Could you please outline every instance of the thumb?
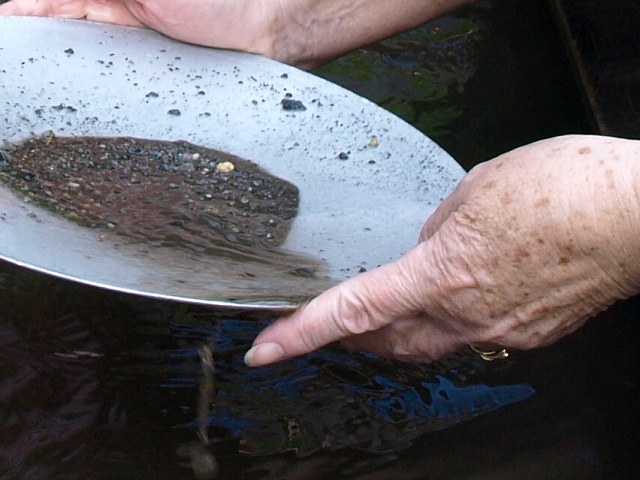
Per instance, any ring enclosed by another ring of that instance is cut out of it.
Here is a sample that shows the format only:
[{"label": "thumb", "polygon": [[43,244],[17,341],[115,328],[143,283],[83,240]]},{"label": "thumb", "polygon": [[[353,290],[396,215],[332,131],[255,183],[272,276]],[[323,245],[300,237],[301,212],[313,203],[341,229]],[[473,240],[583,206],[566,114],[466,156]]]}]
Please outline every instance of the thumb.
[{"label": "thumb", "polygon": [[396,262],[378,268],[346,281],[326,291],[288,317],[279,319],[260,333],[245,356],[245,363],[250,366],[261,366],[311,352],[322,346],[345,338],[380,329],[396,320],[413,314],[419,310],[416,295],[416,277],[413,273],[414,267],[411,259],[415,254],[413,250]]},{"label": "thumb", "polygon": [[458,185],[454,191],[440,204],[427,220],[422,228],[419,238],[420,242],[426,241],[432,237],[449,218],[453,213],[457,211],[466,198],[468,187],[466,186],[468,182],[468,177],[465,177]]}]

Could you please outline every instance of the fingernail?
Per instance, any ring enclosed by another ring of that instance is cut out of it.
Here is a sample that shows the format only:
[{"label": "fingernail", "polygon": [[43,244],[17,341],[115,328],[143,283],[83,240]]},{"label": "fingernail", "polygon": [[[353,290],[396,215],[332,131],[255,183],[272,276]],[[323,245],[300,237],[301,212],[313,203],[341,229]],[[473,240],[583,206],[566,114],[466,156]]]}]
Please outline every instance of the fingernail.
[{"label": "fingernail", "polygon": [[285,357],[285,352],[281,345],[274,343],[263,343],[255,346],[246,352],[244,359],[245,365],[252,367],[256,367],[276,362]]}]

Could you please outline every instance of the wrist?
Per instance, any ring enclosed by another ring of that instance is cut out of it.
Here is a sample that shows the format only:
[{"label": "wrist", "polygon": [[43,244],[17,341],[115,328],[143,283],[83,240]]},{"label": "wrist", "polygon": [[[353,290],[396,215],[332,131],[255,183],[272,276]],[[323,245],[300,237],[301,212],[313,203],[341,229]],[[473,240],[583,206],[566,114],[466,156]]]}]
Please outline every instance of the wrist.
[{"label": "wrist", "polygon": [[272,15],[267,28],[269,40],[262,50],[266,56],[302,68],[310,69],[360,47],[364,46],[414,28],[430,20],[464,5],[472,3],[476,0],[444,0],[440,1],[408,0],[401,2],[394,0],[267,0],[267,9]]}]

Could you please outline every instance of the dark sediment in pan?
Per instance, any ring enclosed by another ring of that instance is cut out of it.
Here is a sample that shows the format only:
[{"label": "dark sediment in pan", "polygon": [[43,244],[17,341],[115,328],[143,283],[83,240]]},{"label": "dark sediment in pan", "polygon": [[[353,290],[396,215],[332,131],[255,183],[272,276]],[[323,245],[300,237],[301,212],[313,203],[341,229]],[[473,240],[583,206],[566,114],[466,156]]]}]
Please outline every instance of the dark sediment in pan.
[{"label": "dark sediment in pan", "polygon": [[47,209],[88,228],[101,229],[136,242],[165,247],[186,249],[204,255],[224,255],[273,264],[300,277],[316,277],[322,269],[321,262],[278,249],[285,240],[298,210],[299,192],[296,186],[267,172],[252,162],[227,153],[181,141],[173,142],[122,137],[58,137],[50,135],[30,139],[10,145],[0,152],[0,179],[22,198]]}]

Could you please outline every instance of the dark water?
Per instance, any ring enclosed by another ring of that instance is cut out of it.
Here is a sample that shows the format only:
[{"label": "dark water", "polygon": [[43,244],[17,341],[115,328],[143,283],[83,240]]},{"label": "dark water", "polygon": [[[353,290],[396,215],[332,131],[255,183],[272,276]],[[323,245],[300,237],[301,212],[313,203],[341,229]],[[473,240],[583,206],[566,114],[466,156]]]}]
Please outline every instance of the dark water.
[{"label": "dark water", "polygon": [[[332,348],[271,368],[249,370],[240,361],[258,330],[271,319],[239,314],[231,317],[188,306],[130,297],[79,286],[0,264],[0,479],[178,479],[209,478],[205,460],[216,457],[222,479],[398,479],[632,479],[640,477],[640,372],[639,299],[621,302],[574,335],[547,349],[513,355],[509,363],[487,364],[463,352],[439,364],[426,367],[391,362]],[[506,0],[483,3],[405,35],[332,63],[318,72],[378,102],[434,137],[467,167],[519,144],[555,134],[590,130],[544,1]],[[198,350],[204,344],[212,350],[216,368],[216,399],[207,416],[208,447],[198,445],[198,394],[203,375]]]},{"label": "dark water", "polygon": [[[193,307],[107,293],[4,266],[0,283],[0,302],[4,307],[0,354],[2,409],[2,478],[133,478],[137,475],[151,475],[155,478],[193,478],[180,453],[198,443],[197,428],[199,383],[203,376],[197,348],[205,344],[214,353],[216,398],[207,416],[207,435],[213,444],[206,449],[217,458],[224,478],[280,478],[270,473],[272,462],[309,462],[312,454],[351,451],[335,468],[359,470],[352,457],[368,464],[391,460],[422,433],[440,430],[531,397],[534,391],[526,382],[509,378],[507,365],[490,366],[470,354],[460,354],[440,364],[426,367],[380,360],[369,355],[349,354],[338,348],[328,349],[271,368],[249,369],[242,364],[242,354],[267,320],[247,315],[229,317]],[[289,452],[280,460],[274,455]]]},{"label": "dark water", "polygon": [[640,340],[637,323],[639,300],[625,301],[593,321],[579,333],[550,348],[515,356],[508,362],[488,364],[465,352],[432,366],[409,365],[331,348],[275,367],[251,370],[242,365],[241,357],[256,333],[269,319],[246,315],[230,317],[194,307],[125,296],[64,282],[3,264],[0,268],[0,479],[54,479],[213,478],[196,476],[190,462],[199,460],[198,439],[198,394],[203,375],[197,349],[204,344],[212,349],[216,367],[216,398],[207,415],[207,434],[213,443],[203,450],[218,461],[221,479],[363,479],[564,478],[579,479],[634,478],[640,467],[638,453],[640,384],[639,380]]},{"label": "dark water", "polygon": [[3,306],[0,341],[0,479],[62,479],[197,478],[183,454],[198,445],[197,401],[202,372],[197,350],[203,343],[212,349],[216,367],[216,399],[209,413],[207,432],[213,444],[205,448],[220,463],[220,479],[361,479],[494,478],[580,478],[632,478],[638,466],[639,339],[636,322],[638,302],[624,302],[574,336],[549,349],[514,356],[511,362],[488,364],[465,352],[432,366],[409,365],[331,348],[275,367],[251,370],[242,365],[241,355],[267,320],[248,315],[224,316],[203,309],[104,292],[2,265],[0,272],[0,302]]},{"label": "dark water", "polygon": [[318,70],[320,75],[348,88],[393,112],[435,140],[466,168],[511,149],[536,140],[567,133],[590,133],[592,129],[589,115],[576,86],[572,70],[545,0],[493,0],[479,2],[452,15],[441,18],[416,30],[346,56]]}]

